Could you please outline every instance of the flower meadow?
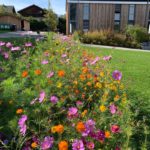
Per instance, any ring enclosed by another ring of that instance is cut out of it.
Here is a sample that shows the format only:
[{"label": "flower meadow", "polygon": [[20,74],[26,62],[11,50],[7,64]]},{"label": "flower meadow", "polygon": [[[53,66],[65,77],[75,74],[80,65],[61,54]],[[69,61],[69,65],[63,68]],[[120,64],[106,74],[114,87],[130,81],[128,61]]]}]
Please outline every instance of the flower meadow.
[{"label": "flower meadow", "polygon": [[58,36],[50,36],[44,41],[37,40],[35,44],[28,42],[25,43],[20,46],[15,46],[11,43],[0,42],[0,57],[1,61],[0,68],[0,79],[0,105],[2,117],[0,123],[0,149],[21,150],[29,150],[33,149],[50,150],[48,149],[57,150],[124,150],[128,148],[131,134],[130,100],[128,100],[125,88],[122,82],[123,74],[118,70],[112,70],[107,66],[113,58],[110,56],[94,56],[81,49],[78,43],[74,42],[71,38],[63,36]]}]

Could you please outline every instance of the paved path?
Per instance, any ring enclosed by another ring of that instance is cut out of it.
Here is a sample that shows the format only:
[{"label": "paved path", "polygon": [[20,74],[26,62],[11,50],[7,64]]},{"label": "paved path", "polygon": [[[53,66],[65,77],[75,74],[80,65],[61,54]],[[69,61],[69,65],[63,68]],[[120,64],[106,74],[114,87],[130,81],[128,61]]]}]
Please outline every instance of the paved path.
[{"label": "paved path", "polygon": [[40,34],[37,34],[37,32],[27,31],[18,31],[14,32],[10,32],[2,33],[0,34],[0,38],[17,38],[21,37],[19,38],[23,37],[21,38],[28,37],[34,38],[43,37],[45,34],[45,32],[41,32]]},{"label": "paved path", "polygon": [[105,48],[118,50],[131,51],[144,52],[150,52],[150,50],[137,49],[127,48],[120,47],[108,46],[99,45],[89,44],[81,44],[84,46],[92,47],[101,48]]}]

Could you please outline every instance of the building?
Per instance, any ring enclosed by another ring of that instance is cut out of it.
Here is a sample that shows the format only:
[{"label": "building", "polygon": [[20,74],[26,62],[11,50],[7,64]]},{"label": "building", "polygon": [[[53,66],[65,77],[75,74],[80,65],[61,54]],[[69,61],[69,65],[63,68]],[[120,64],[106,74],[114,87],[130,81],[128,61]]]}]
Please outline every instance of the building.
[{"label": "building", "polygon": [[124,30],[127,25],[139,25],[143,27],[149,27],[150,21],[150,13],[149,0],[66,0],[66,25],[67,29],[66,30],[67,34],[73,33],[75,30],[88,31],[100,30],[104,29],[117,30]]},{"label": "building", "polygon": [[29,21],[26,20],[20,17],[16,14],[16,10],[15,10],[14,6],[10,6],[2,5],[0,7],[0,30],[28,30],[26,31],[30,30],[30,25]]},{"label": "building", "polygon": [[43,19],[45,14],[45,10],[38,6],[33,4],[33,5],[27,7],[23,9],[18,11],[18,13],[25,17],[31,17],[35,18],[40,21],[41,20]]}]

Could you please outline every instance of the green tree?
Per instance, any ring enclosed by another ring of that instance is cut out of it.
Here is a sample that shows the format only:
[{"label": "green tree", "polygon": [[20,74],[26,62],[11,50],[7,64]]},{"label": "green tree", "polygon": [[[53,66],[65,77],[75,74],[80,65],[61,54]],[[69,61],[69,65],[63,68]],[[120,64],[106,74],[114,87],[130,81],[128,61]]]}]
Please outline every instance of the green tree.
[{"label": "green tree", "polygon": [[48,0],[48,10],[46,10],[45,17],[45,19],[44,20],[47,26],[49,31],[56,31],[57,27],[57,19],[58,21],[57,16],[51,8],[50,4],[50,0]]}]

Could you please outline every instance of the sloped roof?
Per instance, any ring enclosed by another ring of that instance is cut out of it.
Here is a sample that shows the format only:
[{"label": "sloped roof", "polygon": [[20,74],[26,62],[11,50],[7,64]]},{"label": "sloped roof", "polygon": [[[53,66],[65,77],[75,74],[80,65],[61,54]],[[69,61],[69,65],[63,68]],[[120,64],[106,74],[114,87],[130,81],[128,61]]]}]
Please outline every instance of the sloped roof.
[{"label": "sloped roof", "polygon": [[0,5],[0,7],[3,7],[5,12],[10,13],[16,13],[15,7],[10,5]]}]

